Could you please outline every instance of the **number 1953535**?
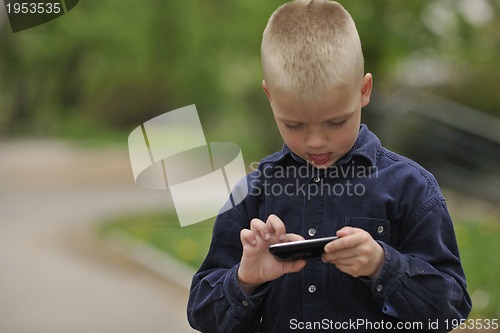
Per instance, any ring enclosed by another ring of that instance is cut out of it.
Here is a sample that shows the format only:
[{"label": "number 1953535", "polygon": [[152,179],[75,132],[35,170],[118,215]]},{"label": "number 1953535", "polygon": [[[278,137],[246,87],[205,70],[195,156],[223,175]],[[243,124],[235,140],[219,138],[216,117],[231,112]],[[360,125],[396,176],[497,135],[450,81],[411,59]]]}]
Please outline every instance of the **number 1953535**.
[{"label": "number 1953535", "polygon": [[57,14],[62,13],[63,9],[60,1],[55,1],[53,2],[16,2],[6,3],[5,5],[8,14]]}]

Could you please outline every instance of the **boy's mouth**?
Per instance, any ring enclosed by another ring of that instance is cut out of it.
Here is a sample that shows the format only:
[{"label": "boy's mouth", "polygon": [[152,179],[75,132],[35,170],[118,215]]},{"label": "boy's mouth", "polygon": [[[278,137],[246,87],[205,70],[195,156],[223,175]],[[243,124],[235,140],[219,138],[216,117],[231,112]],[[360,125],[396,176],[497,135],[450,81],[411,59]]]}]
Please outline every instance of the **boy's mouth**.
[{"label": "boy's mouth", "polygon": [[325,154],[308,154],[309,159],[312,164],[317,165],[321,165],[327,163],[331,158],[331,153],[327,153]]}]

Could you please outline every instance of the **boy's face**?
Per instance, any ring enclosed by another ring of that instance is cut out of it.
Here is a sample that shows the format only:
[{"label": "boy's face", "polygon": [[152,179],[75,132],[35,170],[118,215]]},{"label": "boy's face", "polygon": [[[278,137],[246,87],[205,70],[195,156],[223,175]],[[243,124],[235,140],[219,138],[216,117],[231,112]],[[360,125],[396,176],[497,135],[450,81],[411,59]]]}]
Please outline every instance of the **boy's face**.
[{"label": "boy's face", "polygon": [[274,90],[263,82],[263,87],[269,99],[278,128],[284,141],[293,152],[309,163],[319,168],[326,168],[331,166],[351,149],[355,142],[359,132],[361,113],[361,108],[367,105],[369,101],[372,87],[372,74],[366,74],[359,85],[354,85],[343,88],[336,88],[329,91],[320,98],[310,102],[302,102],[293,95]]}]

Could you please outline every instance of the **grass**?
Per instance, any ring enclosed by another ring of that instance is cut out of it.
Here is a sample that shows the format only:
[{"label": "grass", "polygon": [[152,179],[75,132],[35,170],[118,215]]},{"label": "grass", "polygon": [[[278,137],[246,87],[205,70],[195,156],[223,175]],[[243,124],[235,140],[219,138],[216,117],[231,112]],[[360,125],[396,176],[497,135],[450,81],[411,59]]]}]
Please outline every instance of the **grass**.
[{"label": "grass", "polygon": [[[468,289],[473,301],[473,310],[470,318],[492,319],[500,317],[500,286],[498,282],[498,276],[500,276],[500,244],[498,236],[500,235],[500,223],[493,221],[458,221],[455,226],[463,266],[467,277]],[[124,232],[130,236],[149,243],[157,248],[174,256],[195,268],[200,266],[209,248],[213,223],[213,219],[189,226],[181,228],[176,215],[172,213],[157,213],[148,215],[120,217],[107,221],[101,225],[100,233],[104,235],[117,231]]]},{"label": "grass", "polygon": [[500,318],[500,286],[498,277],[500,276],[500,223],[493,221],[489,222],[473,223],[469,220],[455,225],[456,232],[463,266],[466,274],[468,285],[468,290],[473,302],[473,311],[470,317],[477,318],[487,318],[491,319]]},{"label": "grass", "polygon": [[116,231],[123,232],[132,237],[146,242],[160,250],[172,255],[196,269],[200,266],[208,251],[211,239],[211,235],[214,219],[209,220],[199,223],[181,228],[176,215],[167,213],[154,213],[154,214],[129,217],[117,217],[103,223],[100,227],[99,232],[105,236]]},{"label": "grass", "polygon": [[67,139],[80,144],[93,146],[114,145],[118,144],[121,145],[126,145],[129,133],[129,131],[124,129],[118,129],[107,126],[85,119],[71,119],[71,118],[54,124],[50,134],[63,139]]}]

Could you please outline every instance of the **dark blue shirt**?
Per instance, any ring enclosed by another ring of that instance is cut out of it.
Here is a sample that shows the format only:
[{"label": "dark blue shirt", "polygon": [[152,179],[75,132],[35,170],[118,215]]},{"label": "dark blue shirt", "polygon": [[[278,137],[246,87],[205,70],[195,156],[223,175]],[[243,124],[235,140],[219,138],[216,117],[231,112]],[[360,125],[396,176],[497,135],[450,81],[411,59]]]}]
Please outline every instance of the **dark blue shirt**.
[{"label": "dark blue shirt", "polygon": [[[350,332],[391,331],[398,332],[431,331],[450,331],[456,321],[468,317],[471,307],[452,222],[443,197],[434,176],[414,162],[382,147],[377,137],[362,124],[356,143],[349,152],[328,169],[316,169],[297,156],[285,145],[281,151],[264,158],[246,180],[250,192],[242,203],[218,216],[214,226],[213,237],[208,255],[193,279],[188,305],[188,319],[193,327],[203,332],[278,332],[326,332],[337,331]],[[378,278],[372,280],[365,277],[355,278],[340,271],[333,265],[324,263],[319,259],[310,260],[301,272],[287,274],[278,279],[262,285],[253,295],[247,296],[239,286],[236,274],[242,254],[240,231],[248,227],[252,217],[265,221],[271,213],[283,219],[288,232],[299,234],[307,239],[331,236],[346,225],[366,230],[385,250],[385,260]]]}]

